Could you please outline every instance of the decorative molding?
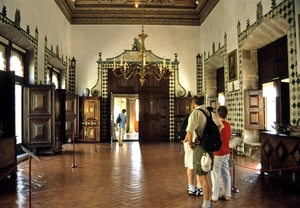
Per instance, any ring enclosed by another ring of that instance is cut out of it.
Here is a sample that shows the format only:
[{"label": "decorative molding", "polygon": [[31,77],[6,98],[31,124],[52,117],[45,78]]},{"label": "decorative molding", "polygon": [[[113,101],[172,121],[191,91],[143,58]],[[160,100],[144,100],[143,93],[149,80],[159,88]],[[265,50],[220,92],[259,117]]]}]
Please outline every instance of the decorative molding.
[{"label": "decorative molding", "polygon": [[[101,25],[105,24],[134,25],[141,23],[141,11],[140,11],[134,7],[134,2],[125,0],[123,1],[116,0],[106,1],[96,1],[78,0],[74,1],[68,0],[54,0],[70,24],[96,24]],[[175,25],[198,26],[203,22],[219,1],[220,0],[204,0],[198,1],[198,5],[194,0],[180,1],[179,2],[173,1],[153,1],[149,0],[144,3],[144,25]]]},{"label": "decorative molding", "polygon": [[28,25],[26,29],[27,30],[25,30],[20,27],[21,15],[20,11],[16,9],[15,18],[16,18],[18,22],[17,23],[11,20],[7,17],[7,13],[6,8],[7,7],[3,6],[2,10],[2,14],[0,11],[0,35],[7,39],[11,41],[22,48],[27,50],[28,53],[32,62],[29,63],[29,72],[28,70],[29,76],[33,78],[28,78],[31,80],[26,80],[27,83],[35,84],[39,84],[38,83],[37,54],[38,48],[38,31],[36,27],[35,33],[35,37],[31,36],[30,33],[30,29]]}]

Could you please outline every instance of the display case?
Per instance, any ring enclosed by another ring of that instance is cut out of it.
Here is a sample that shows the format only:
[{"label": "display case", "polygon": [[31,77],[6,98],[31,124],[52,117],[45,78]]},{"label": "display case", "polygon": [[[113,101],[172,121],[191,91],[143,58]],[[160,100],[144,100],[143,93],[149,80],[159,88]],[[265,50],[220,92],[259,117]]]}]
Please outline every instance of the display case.
[{"label": "display case", "polygon": [[14,137],[8,137],[4,138],[0,138],[0,179],[5,176],[8,175],[16,175],[17,164],[16,153],[16,138]]},{"label": "display case", "polygon": [[80,121],[79,130],[80,128],[79,136],[76,140],[76,142],[100,142],[100,97],[80,97],[79,102],[80,108],[79,106]]},{"label": "display case", "polygon": [[192,97],[179,97],[175,98],[175,139],[177,140],[179,139],[179,135],[181,124],[183,121],[186,115],[187,115],[191,112],[193,107],[192,104]]},{"label": "display case", "polygon": [[175,98],[175,115],[178,116],[183,116],[183,117],[189,113],[192,109],[192,97],[177,97],[179,98]]}]

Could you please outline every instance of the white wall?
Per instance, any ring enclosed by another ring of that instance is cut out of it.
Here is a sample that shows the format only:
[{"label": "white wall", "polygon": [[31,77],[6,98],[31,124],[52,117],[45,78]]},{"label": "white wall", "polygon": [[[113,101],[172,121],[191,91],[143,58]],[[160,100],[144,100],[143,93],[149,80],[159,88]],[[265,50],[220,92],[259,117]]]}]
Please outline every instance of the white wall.
[{"label": "white wall", "polygon": [[[102,53],[102,60],[106,60],[107,58],[114,57],[124,52],[124,50],[132,50],[133,39],[137,37],[141,32],[141,25],[98,25],[88,25],[80,26],[74,25],[72,28],[72,56],[75,56],[77,66],[76,89],[77,93],[81,94],[85,88],[91,88],[96,84],[97,74],[97,63],[99,51]],[[169,58],[173,61],[175,57],[174,54],[178,54],[179,67],[180,81],[181,85],[188,91],[196,92],[196,63],[195,58],[200,49],[199,27],[187,26],[152,26],[145,25],[144,28],[145,32],[148,36],[145,41],[146,50],[152,50],[153,53],[161,57]]]},{"label": "white wall", "polygon": [[[251,25],[256,21],[256,12],[257,4],[261,1],[263,8],[263,15],[270,11],[271,7],[271,0],[220,0],[220,1],[207,18],[200,28],[201,48],[202,55],[204,52],[212,54],[212,43],[214,42],[216,46],[216,50],[219,43],[222,47],[224,44],[224,38],[225,32],[227,35],[227,52],[229,53],[234,50],[238,48],[238,44],[237,29],[238,21],[241,25],[241,31],[245,30],[247,21],[249,19]],[[283,0],[277,0],[277,6]]]}]

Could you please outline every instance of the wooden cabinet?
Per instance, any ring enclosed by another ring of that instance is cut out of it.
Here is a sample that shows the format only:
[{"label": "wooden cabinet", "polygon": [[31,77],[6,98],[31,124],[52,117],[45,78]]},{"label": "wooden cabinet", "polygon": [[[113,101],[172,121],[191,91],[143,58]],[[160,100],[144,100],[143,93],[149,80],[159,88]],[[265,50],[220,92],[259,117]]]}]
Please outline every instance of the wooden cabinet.
[{"label": "wooden cabinet", "polygon": [[67,94],[66,97],[65,111],[66,115],[66,129],[66,138],[72,138],[74,133],[75,138],[79,136],[79,95],[75,94]]},{"label": "wooden cabinet", "polygon": [[80,129],[79,136],[76,141],[79,142],[100,142],[100,97],[80,97],[79,101],[80,103],[79,111],[80,115]]},{"label": "wooden cabinet", "polygon": [[24,144],[27,149],[36,148],[37,153],[46,154],[53,154],[61,151],[62,147],[62,144],[65,139],[65,90],[61,89],[55,90],[55,85],[31,85],[24,87]]},{"label": "wooden cabinet", "polygon": [[16,176],[17,165],[16,152],[16,148],[15,125],[15,82],[14,78],[15,76],[14,72],[5,72],[0,70],[0,121],[2,128],[3,126],[3,131],[0,136],[0,179],[5,176],[10,174]]},{"label": "wooden cabinet", "polygon": [[300,151],[300,137],[293,136],[287,135],[281,135],[264,132],[260,134],[261,140],[261,174],[264,178],[264,173],[266,172],[270,175],[276,177],[293,185],[300,186],[300,168],[299,170],[300,163],[300,159],[299,155]]},{"label": "wooden cabinet", "polygon": [[17,162],[16,155],[16,138],[14,137],[9,137],[5,138],[0,138],[0,180],[3,176],[8,175],[16,175]]},{"label": "wooden cabinet", "polygon": [[180,98],[175,98],[175,115],[178,116],[184,116],[188,114],[192,109],[192,97],[178,97]]},{"label": "wooden cabinet", "polygon": [[175,140],[179,140],[179,135],[181,124],[183,121],[186,115],[192,111],[193,105],[192,107],[192,102],[193,98],[191,97],[177,97],[179,98],[175,98]]}]

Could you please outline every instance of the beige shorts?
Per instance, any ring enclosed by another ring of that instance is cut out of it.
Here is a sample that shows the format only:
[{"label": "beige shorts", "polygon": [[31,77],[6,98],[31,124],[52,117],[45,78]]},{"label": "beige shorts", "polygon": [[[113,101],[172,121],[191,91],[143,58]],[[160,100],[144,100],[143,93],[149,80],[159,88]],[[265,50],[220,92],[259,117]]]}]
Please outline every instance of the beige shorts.
[{"label": "beige shorts", "polygon": [[184,144],[183,142],[184,148],[184,153],[185,151],[184,160],[184,164],[186,168],[193,169],[193,151],[190,147],[188,143],[189,142],[185,142]]}]

